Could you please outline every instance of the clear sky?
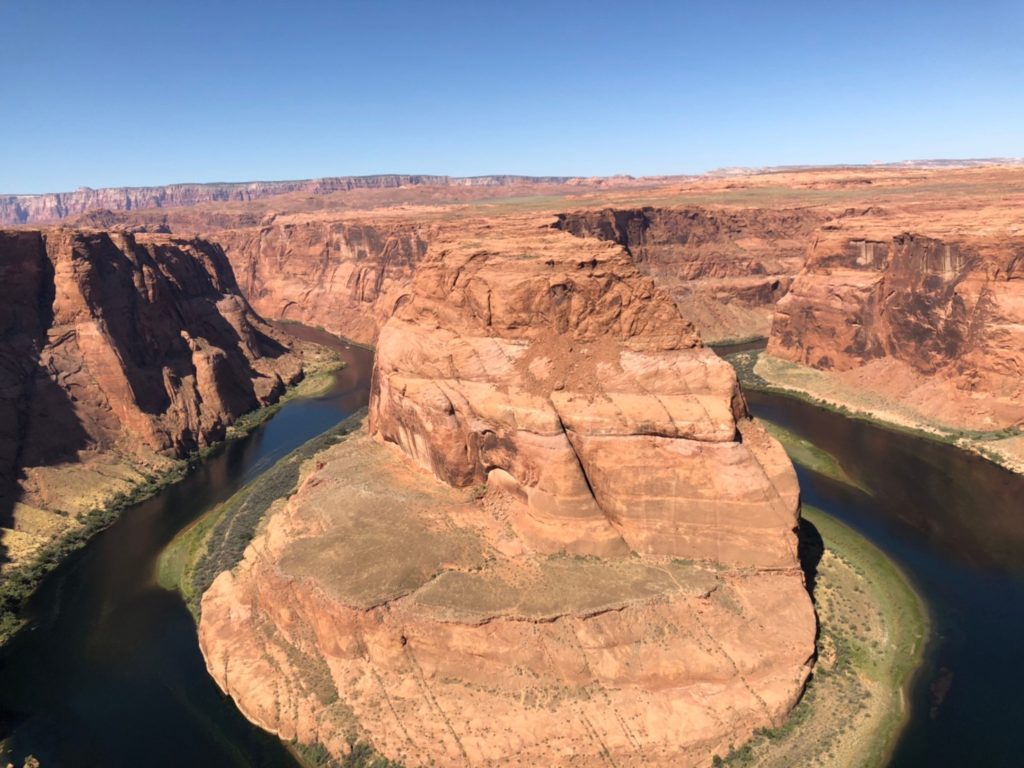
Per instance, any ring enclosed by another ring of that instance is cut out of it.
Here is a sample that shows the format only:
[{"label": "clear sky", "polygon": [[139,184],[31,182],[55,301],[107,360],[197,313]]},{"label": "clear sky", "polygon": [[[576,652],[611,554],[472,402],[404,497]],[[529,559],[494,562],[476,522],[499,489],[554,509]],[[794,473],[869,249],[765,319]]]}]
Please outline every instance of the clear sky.
[{"label": "clear sky", "polygon": [[442,2],[222,0],[0,0],[0,192],[40,192],[89,187],[388,173],[583,175],[689,173],[720,167],[1024,155],[1024,4],[1021,0],[736,2],[601,2]]}]

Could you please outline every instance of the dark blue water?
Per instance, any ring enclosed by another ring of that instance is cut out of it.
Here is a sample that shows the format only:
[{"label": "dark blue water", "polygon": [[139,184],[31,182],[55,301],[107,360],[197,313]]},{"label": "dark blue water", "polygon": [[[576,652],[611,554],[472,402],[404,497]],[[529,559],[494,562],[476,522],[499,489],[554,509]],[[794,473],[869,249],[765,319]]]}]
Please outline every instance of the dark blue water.
[{"label": "dark blue water", "polygon": [[870,496],[798,467],[803,502],[828,512],[867,537],[901,565],[927,603],[934,628],[925,663],[910,693],[911,720],[896,748],[891,765],[900,767],[955,768],[1015,767],[1024,765],[1019,730],[1024,722],[1024,478],[950,446],[916,438],[845,417],[790,398],[748,392],[750,410],[793,431],[835,456],[851,476],[872,492]]},{"label": "dark blue water", "polygon": [[295,760],[276,738],[249,724],[207,674],[192,619],[177,594],[163,590],[154,583],[154,567],[159,554],[176,533],[295,448],[366,405],[373,354],[357,347],[348,348],[325,334],[307,331],[301,335],[334,344],[350,365],[336,375],[332,390],[321,398],[292,401],[248,437],[226,445],[179,484],[126,511],[119,520],[46,578],[23,612],[30,624],[0,651],[0,739],[4,744],[0,765],[34,754],[45,768],[61,766],[143,767],[174,766],[296,766]]}]

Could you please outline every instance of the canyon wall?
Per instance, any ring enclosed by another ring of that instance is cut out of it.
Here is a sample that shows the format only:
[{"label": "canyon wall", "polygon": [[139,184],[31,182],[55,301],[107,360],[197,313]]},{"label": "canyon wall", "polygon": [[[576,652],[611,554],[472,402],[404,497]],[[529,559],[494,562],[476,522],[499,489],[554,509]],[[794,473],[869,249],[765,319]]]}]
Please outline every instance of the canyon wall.
[{"label": "canyon wall", "polygon": [[793,277],[803,265],[808,241],[823,219],[823,214],[809,209],[712,209],[693,207],[659,209],[660,208],[610,209],[560,214],[555,226],[580,237],[593,237],[618,243],[629,251],[638,267],[670,292],[685,315],[695,320],[706,342],[767,336],[773,304],[786,293]]},{"label": "canyon wall", "polygon": [[93,189],[84,187],[72,192],[25,195],[0,195],[0,226],[53,222],[98,209],[121,211],[196,205],[213,202],[247,202],[295,192],[316,196],[355,190],[396,188],[407,186],[504,186],[523,183],[565,183],[568,179],[561,177],[531,177],[504,175],[469,177],[455,177],[431,175],[376,175],[356,177],[332,177],[310,180],[259,182],[195,184],[177,184],[148,187],[128,187]]},{"label": "canyon wall", "polygon": [[[321,744],[339,758],[357,738],[406,765],[705,765],[759,728],[779,725],[802,692],[814,652],[815,620],[796,554],[799,492],[794,471],[781,447],[749,417],[732,368],[708,350],[671,300],[618,243],[576,238],[551,227],[549,217],[507,216],[500,222],[467,219],[434,230],[411,278],[398,281],[378,340],[368,426],[306,462],[296,494],[272,509],[240,564],[219,576],[201,600],[200,641],[210,672],[250,719],[285,738]],[[330,306],[321,322],[341,323]],[[373,302],[350,305],[372,314]]]},{"label": "canyon wall", "polygon": [[222,231],[210,235],[225,248],[242,290],[252,305],[263,316],[322,326],[327,330],[362,343],[375,343],[381,325],[393,312],[404,287],[408,285],[437,228],[382,216],[368,221],[300,214],[274,217],[271,223],[260,227]]},{"label": "canyon wall", "polygon": [[[975,411],[994,430],[1024,418],[1024,259],[1024,239],[1009,237],[981,237],[970,233],[929,236],[891,229],[881,224],[823,231],[811,246],[806,267],[794,280],[790,293],[778,303],[768,350],[770,355],[855,380],[859,371],[875,372],[861,383],[867,390],[891,391],[895,397],[916,383],[931,390],[927,399],[919,392],[917,405],[930,414],[968,417]],[[954,409],[950,397],[962,398]],[[907,391],[906,398],[913,402],[915,393]]]},{"label": "canyon wall", "polygon": [[[581,237],[593,237],[623,245],[639,270],[669,292],[681,311],[697,325],[703,337],[718,340],[767,335],[773,303],[787,290],[792,277],[802,266],[810,233],[820,220],[818,215],[803,211],[714,211],[702,209],[636,209],[559,214],[554,226]],[[314,324],[361,342],[373,342],[442,225],[438,223],[416,223],[410,216],[299,214],[271,216],[260,226],[231,228],[208,235],[223,245],[246,296],[262,315]]]},{"label": "canyon wall", "polygon": [[[180,456],[224,438],[227,427],[241,414],[274,400],[301,375],[301,363],[252,310],[241,295],[223,251],[208,241],[56,229],[0,232],[0,478],[3,482],[0,526],[26,534],[30,519],[85,511],[96,498],[93,493],[80,493],[83,475],[93,472],[90,492],[110,481],[116,485],[134,471],[159,468],[162,458]],[[60,526],[42,526],[54,533]]]}]

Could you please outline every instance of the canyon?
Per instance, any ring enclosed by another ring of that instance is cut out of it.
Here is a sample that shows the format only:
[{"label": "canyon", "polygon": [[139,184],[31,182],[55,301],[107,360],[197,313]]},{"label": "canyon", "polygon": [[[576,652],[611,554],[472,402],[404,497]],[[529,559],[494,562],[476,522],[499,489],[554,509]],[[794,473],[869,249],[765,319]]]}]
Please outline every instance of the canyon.
[{"label": "canyon", "polygon": [[397,189],[404,187],[500,187],[521,184],[561,184],[570,180],[564,177],[532,177],[505,175],[470,177],[451,177],[439,175],[407,175],[385,174],[373,176],[330,177],[295,181],[266,181],[235,183],[180,184],[146,187],[128,187],[93,189],[84,187],[72,192],[16,195],[0,195],[0,226],[28,224],[53,223],[97,209],[126,212],[157,208],[193,206],[205,203],[237,202],[246,203],[291,193],[312,197],[357,190]]},{"label": "canyon", "polygon": [[26,563],[39,548],[78,526],[91,511],[168,471],[178,459],[223,439],[233,420],[259,406],[271,403],[302,376],[301,358],[289,349],[290,342],[256,315],[242,297],[222,249],[206,241],[68,229],[0,231],[0,519],[4,567]]},{"label": "canyon", "polygon": [[768,336],[775,303],[788,292],[793,277],[803,265],[809,238],[824,221],[821,213],[804,208],[769,210],[760,209],[746,210],[713,209],[698,207],[617,209],[559,214],[557,226],[581,237],[595,237],[616,242],[626,248],[639,268],[670,292],[680,311],[700,324],[702,337],[706,343],[729,343]]},{"label": "canyon", "polygon": [[240,564],[218,576],[202,599],[199,632],[210,673],[250,717],[274,733],[344,754],[353,735],[406,765],[532,765],[570,760],[581,765],[701,765],[748,738],[754,729],[779,726],[802,692],[814,653],[815,618],[797,557],[798,487],[784,450],[749,417],[732,368],[704,346],[669,296],[638,270],[620,244],[575,237],[551,226],[549,217],[509,216],[497,228],[488,219],[439,228],[378,336],[368,423],[359,433],[309,459],[296,493],[269,515]]},{"label": "canyon", "polygon": [[779,726],[799,698],[814,662],[816,621],[797,553],[800,493],[789,458],[750,414],[733,370],[704,344],[769,337],[754,370],[775,385],[824,381],[873,395],[876,416],[903,408],[915,418],[993,434],[1010,450],[1020,440],[1024,238],[1016,212],[1024,198],[1024,174],[1018,166],[803,169],[694,179],[620,180],[389,178],[395,182],[170,195],[149,201],[113,195],[44,206],[38,216],[65,216],[75,229],[11,229],[0,242],[10,308],[4,320],[6,419],[3,460],[21,520],[58,504],[43,498],[51,466],[103,464],[106,478],[126,456],[136,474],[219,439],[239,414],[273,400],[302,374],[301,350],[258,316],[313,325],[376,348],[369,412],[363,427],[304,462],[294,493],[272,505],[241,560],[220,574],[200,602],[199,637],[210,673],[250,719],[284,738],[319,745],[338,758],[360,740],[406,765],[459,764],[700,765],[742,743],[757,729]]}]

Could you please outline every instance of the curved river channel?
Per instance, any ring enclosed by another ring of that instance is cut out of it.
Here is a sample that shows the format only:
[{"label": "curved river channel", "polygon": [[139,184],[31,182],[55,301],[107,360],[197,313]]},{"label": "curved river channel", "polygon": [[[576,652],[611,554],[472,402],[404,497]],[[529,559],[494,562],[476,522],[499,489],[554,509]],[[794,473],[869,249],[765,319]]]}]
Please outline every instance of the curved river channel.
[{"label": "curved river channel", "polygon": [[[367,350],[340,345],[349,367],[337,374],[331,392],[319,398],[289,401],[272,419],[245,438],[226,445],[179,484],[134,507],[46,578],[25,609],[28,625],[0,653],[0,765],[34,754],[45,767],[296,766],[296,761],[282,743],[249,724],[207,676],[192,619],[178,596],[155,585],[155,560],[175,534],[284,455],[367,404],[372,356]],[[934,629],[925,664],[910,693],[911,720],[897,747],[892,766],[1018,766],[1023,764],[1018,730],[1024,721],[1024,675],[1019,652],[1024,631],[1024,479],[956,449],[846,418],[796,400],[750,392],[747,397],[753,412],[794,431],[835,456],[849,474],[872,493],[865,494],[798,467],[804,502],[821,508],[867,536],[905,569],[928,604]]]}]

